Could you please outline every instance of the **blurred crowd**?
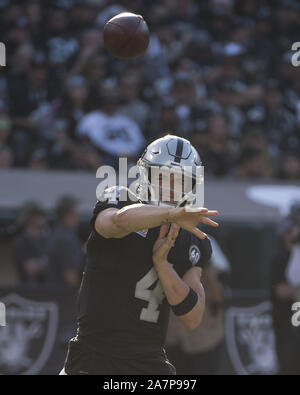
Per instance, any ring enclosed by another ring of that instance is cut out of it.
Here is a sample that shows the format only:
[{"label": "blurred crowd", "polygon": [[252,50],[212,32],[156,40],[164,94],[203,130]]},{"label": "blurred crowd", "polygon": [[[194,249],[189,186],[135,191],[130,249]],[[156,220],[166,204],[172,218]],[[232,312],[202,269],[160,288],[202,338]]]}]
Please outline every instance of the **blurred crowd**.
[{"label": "blurred crowd", "polygon": [[[300,3],[296,0],[206,0],[162,0],[158,2],[147,0],[124,1],[100,0],[55,0],[51,1],[23,0],[0,0],[0,22],[1,40],[6,46],[6,67],[0,67],[0,168],[23,167],[34,169],[76,169],[93,171],[102,164],[115,164],[118,156],[125,155],[134,161],[141,152],[146,143],[168,132],[189,138],[199,151],[207,174],[219,177],[227,176],[242,179],[257,177],[276,177],[288,180],[300,180],[300,67],[293,67],[291,45],[300,40],[299,29]],[[138,59],[127,61],[116,60],[105,51],[102,33],[104,24],[112,16],[126,10],[142,14],[150,27],[151,39],[147,53]]]},{"label": "blurred crowd", "polygon": [[12,246],[12,256],[15,269],[20,283],[30,286],[44,285],[49,285],[56,288],[63,287],[78,289],[80,283],[85,261],[82,244],[78,237],[79,214],[76,200],[70,196],[66,195],[61,197],[58,201],[55,208],[55,217],[53,223],[49,223],[46,213],[42,207],[37,202],[33,201],[27,202],[22,209],[18,221],[18,225],[20,230],[14,239]]},{"label": "blurred crowd", "polygon": [[281,374],[291,374],[300,375],[300,326],[295,326],[291,325],[291,306],[296,302],[300,301],[300,200],[291,206],[289,214],[281,221],[278,229],[280,239],[279,250],[273,260],[271,267],[271,297],[273,309],[273,322],[276,344],[276,348],[279,364]]}]

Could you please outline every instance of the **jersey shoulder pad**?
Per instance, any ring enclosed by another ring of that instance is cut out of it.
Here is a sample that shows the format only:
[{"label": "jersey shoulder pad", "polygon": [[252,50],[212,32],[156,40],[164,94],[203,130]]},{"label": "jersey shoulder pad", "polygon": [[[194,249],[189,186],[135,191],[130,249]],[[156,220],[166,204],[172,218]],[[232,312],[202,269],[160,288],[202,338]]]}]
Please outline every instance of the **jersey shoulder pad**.
[{"label": "jersey shoulder pad", "polygon": [[113,186],[105,189],[99,198],[99,201],[105,202],[112,204],[117,204],[120,202],[124,202],[127,204],[140,202],[140,199],[128,188],[124,186]]},{"label": "jersey shoulder pad", "polygon": [[103,192],[99,197],[94,209],[93,214],[91,221],[92,226],[94,227],[95,220],[100,212],[108,208],[115,208],[119,209],[125,206],[136,203],[140,203],[140,201],[127,187],[121,186],[111,186],[113,187],[106,188]]}]

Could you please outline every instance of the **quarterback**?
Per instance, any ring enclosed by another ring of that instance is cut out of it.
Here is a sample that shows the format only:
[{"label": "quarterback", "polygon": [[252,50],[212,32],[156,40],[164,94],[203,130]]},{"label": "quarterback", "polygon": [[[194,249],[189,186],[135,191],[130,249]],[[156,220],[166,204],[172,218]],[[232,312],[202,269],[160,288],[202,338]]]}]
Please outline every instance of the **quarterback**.
[{"label": "quarterback", "polygon": [[[92,231],[87,242],[87,262],[79,294],[78,309],[78,328],[76,337],[70,340],[65,365],[61,374],[76,375],[145,375],[150,374],[171,375],[176,373],[164,350],[169,311],[171,309],[187,328],[192,330],[200,324],[205,306],[205,296],[201,281],[202,268],[208,263],[211,255],[211,246],[208,237],[196,226],[200,223],[212,226],[219,226],[210,217],[219,213],[205,208],[186,209],[195,193],[197,182],[197,170],[202,164],[197,152],[188,140],[176,136],[168,135],[155,141],[148,146],[139,160],[138,165],[142,176],[135,200],[130,198],[133,193],[128,190],[128,201],[115,200],[99,200],[95,207],[91,221]],[[170,177],[169,189],[170,197],[167,201],[162,198],[161,185],[158,185],[158,198],[154,199],[150,192],[148,201],[143,200],[141,192],[154,191],[149,171],[153,167],[164,167],[175,171],[190,168],[191,189],[187,194],[183,187],[180,199],[174,188],[174,178]]]}]

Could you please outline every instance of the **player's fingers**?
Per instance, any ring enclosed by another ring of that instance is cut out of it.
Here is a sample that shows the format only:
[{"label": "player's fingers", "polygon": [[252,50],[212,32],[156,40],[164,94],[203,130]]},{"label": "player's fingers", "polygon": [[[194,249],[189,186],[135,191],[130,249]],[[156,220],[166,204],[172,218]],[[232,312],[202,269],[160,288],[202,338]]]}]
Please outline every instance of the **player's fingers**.
[{"label": "player's fingers", "polygon": [[158,239],[161,239],[165,237],[167,233],[169,226],[168,224],[164,224],[162,225],[161,225],[159,234]]},{"label": "player's fingers", "polygon": [[207,237],[206,233],[203,232],[199,229],[195,227],[196,228],[193,228],[189,231],[192,233],[197,237],[201,239],[202,240],[203,240]]},{"label": "player's fingers", "polygon": [[178,225],[174,224],[172,224],[170,229],[168,235],[163,244],[160,248],[160,254],[165,257],[166,257],[172,246],[174,246],[174,244],[180,228]]},{"label": "player's fingers", "polygon": [[185,212],[189,213],[202,214],[206,214],[209,210],[206,208],[199,207],[195,208],[196,207],[185,206],[184,208]]},{"label": "player's fingers", "polygon": [[176,224],[175,223],[176,227],[174,231],[174,241],[176,239],[178,235],[180,230],[180,226],[179,226]]},{"label": "player's fingers", "polygon": [[218,223],[214,221],[209,218],[207,218],[203,217],[201,220],[201,222],[214,227],[218,227],[219,225]]},{"label": "player's fingers", "polygon": [[171,242],[173,246],[174,244],[174,243],[178,235],[180,228],[180,226],[174,223],[171,226],[168,236],[168,238]]},{"label": "player's fingers", "polygon": [[164,257],[162,258],[166,259],[168,254],[170,250],[173,245],[173,240],[168,236],[165,240],[163,244],[160,247],[158,252],[160,257]]},{"label": "player's fingers", "polygon": [[203,215],[208,216],[217,216],[219,214],[217,210],[209,210]]},{"label": "player's fingers", "polygon": [[170,228],[170,232],[173,238],[175,237],[176,238],[179,232],[180,228],[180,226],[178,224],[174,223],[172,223]]}]

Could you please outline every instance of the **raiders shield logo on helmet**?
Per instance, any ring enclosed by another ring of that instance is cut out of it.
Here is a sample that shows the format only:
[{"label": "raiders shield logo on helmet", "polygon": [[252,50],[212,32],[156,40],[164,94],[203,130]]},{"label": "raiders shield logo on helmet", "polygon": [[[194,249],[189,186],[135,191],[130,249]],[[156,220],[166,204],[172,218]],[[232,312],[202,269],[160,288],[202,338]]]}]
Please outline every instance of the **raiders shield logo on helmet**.
[{"label": "raiders shield logo on helmet", "polygon": [[6,326],[0,328],[0,372],[6,374],[12,374],[16,375],[25,374],[36,374],[40,372],[47,361],[53,349],[55,341],[58,324],[58,308],[55,302],[38,302],[26,299],[16,294],[11,294],[1,299],[6,307]]}]

